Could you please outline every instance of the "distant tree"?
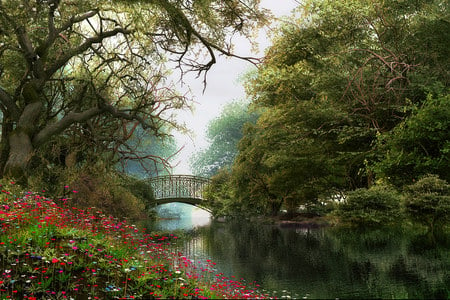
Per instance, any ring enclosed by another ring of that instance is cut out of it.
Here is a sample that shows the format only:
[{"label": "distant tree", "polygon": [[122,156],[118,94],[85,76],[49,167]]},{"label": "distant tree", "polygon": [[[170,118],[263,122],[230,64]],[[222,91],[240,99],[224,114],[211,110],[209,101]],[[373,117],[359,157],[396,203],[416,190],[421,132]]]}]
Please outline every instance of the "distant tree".
[{"label": "distant tree", "polygon": [[216,217],[234,215],[238,215],[245,210],[241,205],[242,204],[236,202],[236,198],[233,194],[234,188],[230,185],[232,184],[230,178],[231,175],[229,169],[223,168],[218,171],[215,175],[211,177],[211,181],[206,188],[204,192],[205,197],[207,200],[206,206],[211,209],[212,215]]},{"label": "distant tree", "polygon": [[118,148],[118,167],[121,172],[127,173],[142,179],[156,176],[170,174],[172,170],[172,160],[179,150],[176,141],[173,136],[158,137],[147,135],[145,131],[139,128],[136,128],[132,136],[123,144]]},{"label": "distant tree", "polygon": [[209,122],[206,135],[207,140],[210,144],[206,149],[202,150],[193,156],[190,162],[195,174],[209,177],[217,173],[219,169],[231,166],[237,153],[237,145],[243,134],[242,130],[245,124],[250,123],[254,123],[257,117],[257,113],[249,111],[248,104],[244,101],[235,101],[225,105],[220,115],[216,118]]}]

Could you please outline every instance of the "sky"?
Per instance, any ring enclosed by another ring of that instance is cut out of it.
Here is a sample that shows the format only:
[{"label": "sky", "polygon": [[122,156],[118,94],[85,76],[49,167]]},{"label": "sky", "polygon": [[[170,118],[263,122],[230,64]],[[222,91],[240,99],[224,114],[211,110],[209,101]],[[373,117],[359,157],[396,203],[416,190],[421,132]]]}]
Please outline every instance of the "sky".
[{"label": "sky", "polygon": [[[196,152],[208,146],[208,142],[205,138],[208,122],[219,116],[224,105],[235,100],[240,100],[245,98],[245,92],[243,87],[238,78],[253,67],[249,62],[233,58],[226,58],[219,55],[217,62],[207,74],[207,83],[205,91],[203,93],[203,78],[189,78],[185,80],[190,89],[194,99],[195,103],[193,112],[184,112],[179,114],[178,121],[181,123],[185,123],[187,128],[193,132],[189,136],[178,133],[174,133],[178,146],[183,148],[172,163],[176,166],[173,171],[174,174],[192,174],[189,165],[189,158]],[[261,0],[261,6],[271,10],[275,17],[279,17],[289,15],[292,9],[298,5],[295,0]],[[266,30],[261,30],[258,39],[259,49],[259,53],[252,53],[248,44],[249,43],[235,44],[235,54],[246,56],[247,55],[259,57],[263,56],[265,48],[270,45],[270,39],[268,38]]]}]

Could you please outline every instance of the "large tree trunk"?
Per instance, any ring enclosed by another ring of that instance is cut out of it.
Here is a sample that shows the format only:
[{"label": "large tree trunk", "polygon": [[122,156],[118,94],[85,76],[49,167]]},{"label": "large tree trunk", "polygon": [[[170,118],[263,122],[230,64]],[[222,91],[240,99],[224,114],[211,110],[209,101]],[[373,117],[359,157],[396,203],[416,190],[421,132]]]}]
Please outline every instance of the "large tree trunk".
[{"label": "large tree trunk", "polygon": [[30,137],[24,132],[16,129],[10,136],[9,140],[9,144],[10,148],[8,159],[5,165],[4,174],[7,177],[13,178],[18,181],[22,182],[26,180],[27,176],[27,172],[28,166],[34,151],[31,141]]},{"label": "large tree trunk", "polygon": [[10,133],[9,140],[9,155],[4,168],[4,176],[12,178],[23,183],[26,183],[29,163],[34,152],[34,148],[32,142],[32,137],[38,129],[37,123],[42,112],[43,104],[39,100],[38,94],[33,84],[29,83],[24,86],[22,93],[23,97],[28,100],[28,104],[24,108],[17,122],[16,128]]},{"label": "large tree trunk", "polygon": [[5,165],[7,161],[8,160],[10,147],[9,146],[9,137],[13,129],[13,126],[7,115],[3,112],[3,121],[1,129],[0,151],[0,179],[2,176],[3,178]]}]

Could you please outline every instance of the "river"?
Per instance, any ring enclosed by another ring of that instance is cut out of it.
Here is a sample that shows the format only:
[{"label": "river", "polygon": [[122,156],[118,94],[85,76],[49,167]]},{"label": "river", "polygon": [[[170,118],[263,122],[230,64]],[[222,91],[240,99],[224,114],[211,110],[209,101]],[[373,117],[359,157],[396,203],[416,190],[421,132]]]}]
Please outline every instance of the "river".
[{"label": "river", "polygon": [[428,299],[433,298],[448,299],[450,295],[450,237],[446,235],[437,237],[409,230],[395,229],[378,229],[366,230],[335,228],[284,228],[274,225],[263,225],[246,221],[221,223],[209,220],[208,216],[194,209],[193,215],[178,219],[160,221],[155,227],[160,230],[182,230],[186,232],[181,251],[195,261],[205,261],[209,259],[215,262],[217,271],[250,282],[257,282],[274,296],[299,299],[338,298]]}]

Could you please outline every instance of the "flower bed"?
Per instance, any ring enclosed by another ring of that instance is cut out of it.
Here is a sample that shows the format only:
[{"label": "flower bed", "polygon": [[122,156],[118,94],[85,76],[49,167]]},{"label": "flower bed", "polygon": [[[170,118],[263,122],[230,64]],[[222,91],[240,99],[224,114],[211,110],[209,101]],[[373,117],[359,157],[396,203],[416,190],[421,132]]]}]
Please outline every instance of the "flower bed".
[{"label": "flower bed", "polygon": [[16,197],[6,190],[2,190],[0,202],[0,274],[0,294],[2,298],[25,299],[138,299],[165,298],[269,298],[268,294],[260,292],[257,285],[248,285],[213,272],[213,262],[208,261],[205,267],[198,267],[173,246],[178,238],[174,235],[162,236],[151,234],[121,219],[105,215],[92,207],[84,210],[71,206],[68,199],[51,200],[37,193],[28,192]]}]

